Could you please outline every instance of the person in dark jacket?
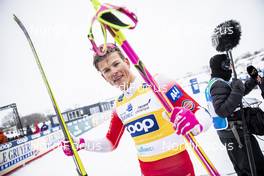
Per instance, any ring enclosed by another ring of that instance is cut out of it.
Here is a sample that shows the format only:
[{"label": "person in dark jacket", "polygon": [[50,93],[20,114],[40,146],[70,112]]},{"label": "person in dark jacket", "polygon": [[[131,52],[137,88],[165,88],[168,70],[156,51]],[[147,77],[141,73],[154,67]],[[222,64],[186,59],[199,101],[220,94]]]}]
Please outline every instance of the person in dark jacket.
[{"label": "person in dark jacket", "polygon": [[49,128],[47,124],[46,125],[44,121],[43,124],[41,128],[41,132],[48,130],[48,128]]},{"label": "person in dark jacket", "polygon": [[[230,81],[232,75],[232,71],[230,61],[226,54],[219,54],[214,56],[210,60],[211,78],[206,89],[206,98],[208,105],[208,109],[212,118],[213,118],[213,123],[222,144],[226,147],[228,155],[238,176],[249,176],[251,175],[243,134],[242,124],[241,117],[240,104],[244,95],[248,94],[257,84],[256,80],[252,79],[251,77],[243,83],[240,79],[234,79]],[[254,136],[250,133],[250,139],[253,151],[254,158],[258,176],[264,176],[264,157],[262,153],[258,143]],[[249,107],[244,109],[245,116],[249,111],[251,116],[254,109]],[[263,111],[259,110],[258,114],[260,118],[264,119],[264,115]],[[264,129],[264,122],[260,128],[260,130]],[[247,119],[251,118],[255,118],[255,116],[250,117],[246,116]]]},{"label": "person in dark jacket", "polygon": [[33,132],[30,126],[28,124],[26,127],[26,135],[32,135],[33,133]]}]

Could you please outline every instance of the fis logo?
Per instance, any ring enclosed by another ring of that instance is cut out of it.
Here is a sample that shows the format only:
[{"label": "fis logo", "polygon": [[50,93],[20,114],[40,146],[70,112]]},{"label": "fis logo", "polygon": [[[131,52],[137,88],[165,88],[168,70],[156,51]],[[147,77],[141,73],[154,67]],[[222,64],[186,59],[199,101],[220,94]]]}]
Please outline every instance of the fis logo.
[{"label": "fis logo", "polygon": [[133,110],[133,107],[131,103],[129,105],[128,103],[127,110],[129,112]]},{"label": "fis logo", "polygon": [[182,97],[183,94],[182,93],[177,87],[175,84],[166,94],[166,95],[170,101],[174,103],[181,97]]},{"label": "fis logo", "polygon": [[127,124],[126,127],[128,131],[131,135],[133,137],[139,136],[142,135],[155,131],[159,129],[159,127],[156,120],[154,115],[152,114],[153,115],[146,116],[137,120],[134,121]]}]

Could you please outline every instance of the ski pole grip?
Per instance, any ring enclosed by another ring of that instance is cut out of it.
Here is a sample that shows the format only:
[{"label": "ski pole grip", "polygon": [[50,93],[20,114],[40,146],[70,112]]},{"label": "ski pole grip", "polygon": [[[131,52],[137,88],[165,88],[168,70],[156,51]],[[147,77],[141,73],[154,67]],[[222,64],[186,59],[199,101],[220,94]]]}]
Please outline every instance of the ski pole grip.
[{"label": "ski pole grip", "polygon": [[136,26],[138,21],[137,17],[134,13],[130,11],[126,8],[122,7],[120,7],[119,11],[123,13],[129,17],[134,23],[135,24],[128,29],[134,29]]},{"label": "ski pole grip", "polygon": [[[103,4],[99,9],[96,14],[96,18],[103,24],[115,29],[121,29],[125,28],[130,29],[134,29],[137,25],[138,20],[136,15],[132,12],[127,9],[128,8],[113,5],[109,4]],[[126,16],[134,23],[132,24],[128,24],[121,21],[117,16],[112,13],[113,11],[117,11]],[[104,18],[103,16],[107,14],[108,18]]]}]

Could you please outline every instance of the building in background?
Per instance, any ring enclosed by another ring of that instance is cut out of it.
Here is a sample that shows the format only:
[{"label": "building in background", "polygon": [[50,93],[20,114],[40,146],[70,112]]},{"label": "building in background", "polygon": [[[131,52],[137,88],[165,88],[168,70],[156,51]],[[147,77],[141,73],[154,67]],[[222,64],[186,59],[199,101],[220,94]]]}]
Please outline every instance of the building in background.
[{"label": "building in background", "polygon": [[[106,102],[101,102],[86,106],[81,107],[63,112],[62,115],[66,123],[71,122],[72,122],[79,119],[88,118],[89,120],[89,116],[93,115],[94,114],[103,112],[108,111],[112,109],[112,101]],[[52,126],[56,126],[59,125],[58,117],[55,115],[50,115],[49,117],[51,121]]]}]

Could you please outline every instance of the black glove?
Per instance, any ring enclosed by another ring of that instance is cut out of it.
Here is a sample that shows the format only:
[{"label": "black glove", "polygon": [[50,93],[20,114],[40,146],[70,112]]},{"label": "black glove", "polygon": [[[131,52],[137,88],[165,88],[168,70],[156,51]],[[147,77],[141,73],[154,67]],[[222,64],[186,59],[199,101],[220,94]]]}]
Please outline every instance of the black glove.
[{"label": "black glove", "polygon": [[258,85],[261,91],[261,94],[264,100],[264,77],[262,77],[260,82],[258,82]]},{"label": "black glove", "polygon": [[259,89],[260,87],[262,94],[264,91],[264,78],[259,76],[258,72],[256,68],[253,66],[251,65],[247,67],[247,71],[250,76],[251,76],[251,78],[255,80],[259,86]]},{"label": "black glove", "polygon": [[251,78],[254,78],[252,79],[256,80],[258,76],[258,72],[256,68],[253,66],[251,65],[247,67],[247,71]]},{"label": "black glove", "polygon": [[241,93],[240,94],[244,95],[245,89],[245,87],[242,81],[238,79],[233,79],[231,83],[232,92],[233,91],[237,93]]}]

